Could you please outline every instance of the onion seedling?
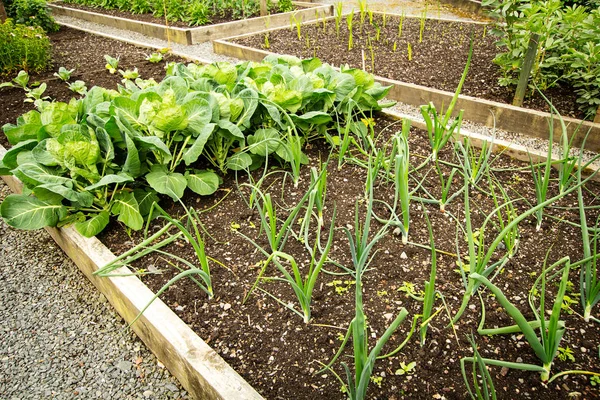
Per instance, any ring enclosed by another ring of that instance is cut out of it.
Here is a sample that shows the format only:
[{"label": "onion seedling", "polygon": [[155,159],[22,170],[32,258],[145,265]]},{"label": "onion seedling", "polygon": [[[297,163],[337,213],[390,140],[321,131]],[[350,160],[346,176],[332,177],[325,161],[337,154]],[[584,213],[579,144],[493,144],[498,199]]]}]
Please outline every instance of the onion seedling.
[{"label": "onion seedling", "polygon": [[403,10],[401,15],[398,27],[398,38],[400,38],[402,36],[403,24],[405,18],[405,14],[404,10]]},{"label": "onion seedling", "polygon": [[432,316],[432,311],[436,296],[435,283],[437,271],[437,256],[432,228],[426,208],[422,204],[423,211],[427,225],[429,235],[431,251],[431,269],[429,281],[425,283],[425,290],[422,317],[423,323],[420,328],[421,348],[425,343],[429,320]]},{"label": "onion seedling", "polygon": [[304,238],[305,246],[308,242],[308,238],[310,230],[310,222],[313,215],[313,208],[316,209],[317,228],[315,230],[317,233],[317,242],[320,248],[320,233],[323,227],[323,213],[325,201],[327,182],[327,163],[320,166],[321,173],[314,167],[312,167],[310,172],[311,176],[311,188],[306,209],[306,213],[302,221],[298,236]]},{"label": "onion seedling", "polygon": [[420,20],[419,38],[419,42],[420,44],[423,40],[423,35],[425,26],[427,9],[426,9],[422,12]]},{"label": "onion seedling", "polygon": [[363,31],[363,27],[366,16],[368,9],[367,0],[358,0],[359,9],[360,13],[360,31],[361,35]]},{"label": "onion seedling", "polygon": [[408,43],[407,46],[407,55],[408,61],[411,61],[412,59],[412,47],[410,43]]},{"label": "onion seedling", "polygon": [[353,10],[346,18],[348,30],[349,31],[348,42],[348,51],[352,50],[353,46],[353,17],[354,15]]},{"label": "onion seedling", "polygon": [[468,176],[470,185],[477,185],[489,167],[493,146],[493,138],[491,143],[487,141],[483,141],[482,146],[479,152],[479,156],[477,156],[477,152],[471,144],[470,138],[464,137],[463,143],[457,142],[457,147],[461,150],[463,157],[460,163],[464,163],[465,169]]}]

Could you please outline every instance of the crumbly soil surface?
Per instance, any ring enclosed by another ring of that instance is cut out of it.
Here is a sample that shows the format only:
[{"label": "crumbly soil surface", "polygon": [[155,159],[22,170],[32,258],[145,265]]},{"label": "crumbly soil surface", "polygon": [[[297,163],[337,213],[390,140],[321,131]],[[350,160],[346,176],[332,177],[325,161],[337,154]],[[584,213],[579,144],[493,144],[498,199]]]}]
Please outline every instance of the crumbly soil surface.
[{"label": "crumbly soil surface", "polygon": [[[212,300],[191,281],[180,281],[169,288],[161,298],[267,399],[344,399],[339,385],[332,371],[317,373],[335,354],[354,314],[354,280],[333,264],[327,264],[316,282],[309,325],[283,305],[299,307],[289,284],[274,279],[282,276],[272,264],[267,270],[257,289],[243,302],[258,276],[265,258],[242,234],[268,250],[268,243],[256,211],[248,207],[249,191],[244,185],[249,177],[226,175],[220,191],[209,197],[185,196],[184,202],[202,212],[200,219],[205,228],[206,253],[221,263],[210,263],[215,295]],[[424,212],[429,214],[438,251],[436,288],[441,292],[451,314],[458,310],[464,289],[455,257],[457,236],[455,219],[464,227],[464,202],[461,194],[442,213],[437,205],[412,204],[409,243],[404,245],[392,226],[376,245],[370,267],[363,277],[365,311],[369,326],[369,343],[371,348],[404,306],[410,314],[385,347],[382,354],[391,352],[407,338],[413,318],[422,311],[422,303],[408,297],[400,288],[413,284],[417,293],[423,289],[431,268],[431,253],[427,248],[429,238]],[[482,355],[489,358],[540,364],[522,334],[502,335],[492,337],[476,335],[482,311],[479,301],[475,296],[454,329],[447,327],[449,319],[442,299],[437,300],[433,310],[441,310],[430,323],[425,344],[420,346],[417,333],[399,353],[376,363],[373,377],[381,378],[381,389],[374,382],[369,389],[369,398],[387,399],[418,398],[465,399],[467,395],[460,368],[460,359],[473,354],[466,336],[473,332]],[[535,220],[529,217],[519,225],[520,243],[517,253],[493,281],[528,318],[534,318],[527,304],[528,294],[540,272],[547,252],[549,264],[567,255],[578,261],[582,256],[580,229],[546,216],[540,231],[535,231]],[[335,156],[328,164],[326,211],[321,236],[324,243],[335,207],[335,235],[329,259],[348,268],[353,268],[348,241],[342,229],[346,227],[353,233],[355,204],[363,218],[365,209],[365,168],[345,163],[339,170]],[[542,384],[538,373],[492,367],[491,371],[500,399],[531,398],[566,399],[578,392],[580,398],[594,398],[599,395],[597,387],[592,387],[587,377],[579,375],[559,379],[547,387]],[[600,326],[582,321],[578,295],[579,275],[578,269],[569,276],[573,285],[568,295],[573,301],[563,315],[567,329],[560,347],[572,349],[576,361],[555,361],[553,372],[575,369],[597,370]],[[493,163],[494,174],[512,198],[525,197],[515,203],[517,213],[525,212],[536,201],[528,167],[500,155]],[[298,188],[280,173],[272,174],[262,185],[275,199],[278,218],[283,220],[302,197],[310,184],[309,168],[304,167]],[[163,256],[150,256],[132,267],[160,273],[143,279],[155,292],[178,273]],[[113,223],[99,238],[116,253],[126,251],[141,238],[136,234],[129,237],[122,228]],[[495,205],[487,195],[474,189],[470,195],[473,230],[479,229]],[[514,324],[488,290],[482,296],[486,309],[486,328]],[[425,132],[413,129],[410,140],[411,164],[417,167],[429,152]],[[309,268],[310,256],[305,246],[291,234],[283,250],[292,255],[305,272]],[[429,164],[413,174],[415,183],[425,179],[424,186],[435,198],[439,197],[439,180]],[[376,127],[382,145],[399,127],[398,122],[377,116]],[[313,142],[308,151],[312,167],[327,159],[330,150],[324,143]],[[547,209],[547,214],[566,221],[578,222],[577,210]],[[168,248],[169,252],[194,260],[193,249],[181,240]],[[375,188],[375,199],[393,202],[393,185],[381,183]],[[339,360],[352,365],[351,341],[333,369],[338,375],[345,376]],[[586,204],[598,204],[599,184],[589,184]],[[182,208],[167,200],[162,204],[171,215],[182,215]],[[458,241],[462,260],[468,253],[464,233],[459,232]],[[402,364],[417,363],[414,372],[397,376]],[[486,249],[497,234],[496,228],[488,227],[485,236]],[[376,201],[375,211],[381,219],[389,217],[386,207]],[[447,149],[441,156],[444,161],[458,163],[453,152]],[[308,247],[314,246],[316,222],[312,219]],[[576,206],[576,196],[568,196],[558,206]],[[547,288],[551,302],[557,287],[554,280]],[[461,179],[454,178],[451,193],[461,188]],[[373,221],[371,236],[383,226]],[[479,187],[489,191],[488,181],[483,178]],[[491,260],[498,260],[505,250],[498,250]],[[597,217],[597,211],[589,211],[590,223]],[[300,225],[296,221],[290,231],[297,233]],[[558,193],[553,183],[549,196]],[[252,179],[259,179],[260,173],[255,171]],[[450,168],[442,167],[447,177]],[[501,171],[520,167],[524,170]]]},{"label": "crumbly soil surface", "polygon": [[[116,89],[122,78],[118,71],[113,75],[105,68],[106,62],[103,55],[109,55],[119,59],[119,69],[126,70],[137,67],[141,78],[146,79],[153,77],[158,80],[163,78],[165,74],[164,67],[168,61],[184,61],[180,58],[167,54],[161,63],[150,63],[144,59],[154,50],[139,47],[119,41],[104,38],[66,27],[61,27],[60,31],[48,34],[52,44],[52,64],[46,72],[30,75],[30,84],[34,82],[47,83],[47,88],[44,95],[56,100],[68,102],[70,98],[80,96],[69,90],[68,85],[53,74],[63,67],[69,69],[75,69],[69,82],[83,80],[89,89],[94,86],[100,86],[111,89]],[[0,88],[0,126],[9,123],[16,123],[17,117],[34,108],[33,103],[24,103],[25,95],[23,90],[19,88]],[[17,73],[9,75],[0,75],[0,82],[9,81],[15,77]],[[9,145],[3,133],[0,137],[0,144],[5,147]]]},{"label": "crumbly soil surface", "polygon": [[[72,8],[118,17],[162,25],[166,23],[170,26],[185,28],[193,28],[198,26],[192,25],[184,21],[165,21],[164,17],[160,18],[156,17],[151,13],[139,14],[134,14],[127,11],[115,9],[108,9],[77,4],[61,2],[60,1],[53,4],[71,8]],[[209,22],[205,26],[214,25],[239,20],[244,18],[234,16],[231,10],[226,9],[221,12],[217,12],[209,18]],[[250,18],[259,17],[260,13],[256,13],[245,16],[245,18]],[[280,12],[277,8],[271,10],[271,14],[276,14]]]},{"label": "crumbly soil surface", "polygon": [[[421,18],[403,18],[386,16],[385,28],[382,14],[375,14],[371,25],[367,14],[361,30],[360,14],[356,13],[353,19],[352,47],[349,51],[349,29],[345,18],[341,20],[338,37],[334,20],[328,20],[324,27],[322,22],[302,25],[300,39],[295,26],[270,32],[268,38],[269,47],[265,48],[265,34],[259,34],[232,40],[236,43],[277,53],[294,55],[303,58],[317,57],[324,61],[337,66],[346,64],[356,68],[363,68],[382,77],[425,86],[454,93],[459,83],[468,57],[471,32],[474,36],[473,56],[462,94],[510,104],[514,96],[514,88],[498,86],[498,80],[502,75],[500,68],[492,62],[499,50],[495,43],[498,38],[494,36],[482,25],[429,19],[425,21],[421,39]],[[544,92],[562,115],[583,118],[582,113],[578,109],[573,88],[556,86]],[[523,107],[549,112],[548,104],[539,94],[526,97]]]},{"label": "crumbly soil surface", "polygon": [[[332,371],[315,373],[334,356],[354,314],[354,280],[333,263],[326,264],[315,285],[309,325],[282,304],[297,307],[297,301],[288,284],[274,279],[260,280],[258,288],[243,302],[261,270],[262,255],[241,233],[266,248],[267,242],[257,212],[248,206],[248,175],[225,175],[220,190],[210,197],[186,195],[182,201],[198,210],[205,229],[206,254],[216,261],[210,264],[215,297],[211,299],[190,280],[178,281],[160,297],[187,323],[267,399],[344,399],[340,386]],[[468,397],[460,370],[460,359],[472,354],[466,335],[473,333],[483,357],[540,364],[522,334],[482,336],[476,334],[482,310],[478,298],[472,298],[466,311],[454,328],[448,328],[449,316],[458,310],[464,289],[456,261],[457,241],[462,259],[468,254],[464,234],[456,229],[464,226],[464,198],[459,194],[442,213],[437,205],[412,203],[409,243],[405,245],[390,227],[375,247],[369,270],[363,275],[364,305],[369,327],[368,341],[371,348],[404,306],[410,313],[382,351],[389,354],[407,338],[413,318],[422,311],[422,304],[399,289],[414,284],[417,293],[422,290],[431,270],[431,252],[425,247],[430,242],[424,213],[430,218],[438,251],[436,287],[444,297],[435,301],[434,310],[441,310],[430,322],[425,345],[420,347],[417,332],[396,355],[376,362],[368,396],[377,399],[430,398],[463,399]],[[567,223],[580,220],[576,209],[547,208],[541,231],[535,231],[535,218],[527,218],[519,225],[520,245],[516,254],[493,281],[528,318],[534,318],[527,304],[528,293],[542,269],[547,251],[549,264],[567,255],[574,261],[582,258],[580,229]],[[123,68],[137,66],[144,78],[164,76],[162,67],[142,62],[146,50],[66,29],[52,36],[55,44],[54,71],[60,66],[78,69],[79,79],[114,88],[120,79],[105,71],[102,54],[120,55]],[[327,230],[336,209],[335,234],[329,258],[339,264],[352,269],[348,240],[341,228],[353,231],[355,205],[364,218],[366,169],[346,162],[339,170],[335,152],[328,164],[327,193],[322,240],[326,240]],[[562,377],[545,387],[537,373],[491,367],[491,373],[500,398],[593,399],[600,395],[586,375]],[[572,349],[574,361],[555,360],[553,373],[569,370],[599,370],[600,325],[582,321],[578,295],[579,277],[578,269],[570,273],[572,305],[561,313],[567,328],[560,347]],[[529,167],[504,156],[494,156],[493,174],[513,199],[517,212],[523,212],[536,202]],[[280,220],[300,200],[310,185],[309,168],[305,165],[297,188],[281,171],[267,177],[261,187],[272,194]],[[151,255],[132,267],[158,273],[142,278],[155,292],[177,273],[164,256]],[[115,220],[99,237],[116,254],[126,251],[141,239],[139,233],[128,234]],[[490,191],[486,177],[478,184],[482,191],[471,190],[470,198],[474,231],[482,226],[485,217],[495,206],[484,191]],[[412,173],[411,188],[423,180],[423,186],[416,194],[426,197],[424,188],[435,198],[440,197],[440,183],[430,162]],[[481,292],[486,311],[486,327],[505,326],[513,323],[487,289]],[[3,116],[3,123],[13,121],[32,106],[22,103],[23,93],[2,88],[2,110],[19,109],[10,117]],[[294,238],[300,224],[294,223],[284,250],[295,258],[304,272],[308,268],[310,256],[304,244]],[[430,152],[425,132],[413,130],[410,136],[411,165],[416,168]],[[399,122],[377,115],[374,126],[377,145],[384,146],[400,127]],[[331,149],[323,142],[314,140],[306,150],[312,167],[327,159]],[[73,95],[60,82],[52,83],[50,72],[35,77],[50,84],[47,94],[64,102]],[[392,203],[394,190],[392,184],[378,181],[374,198]],[[180,240],[165,250],[195,261],[189,245]],[[586,205],[599,205],[600,185],[588,184],[585,194]],[[345,377],[340,360],[352,365],[351,340],[332,370]],[[449,144],[439,157],[446,163],[459,163]],[[164,198],[161,206],[174,215],[182,215],[181,207]],[[380,218],[389,218],[387,207],[376,201],[373,208]],[[555,205],[574,208],[578,201],[572,194]],[[414,371],[398,376],[402,363],[417,362]],[[486,248],[498,232],[490,224],[485,231]],[[318,230],[312,219],[308,243],[311,250]],[[449,192],[454,193],[463,185],[457,173]],[[549,305],[557,288],[554,281],[548,284]],[[598,210],[587,212],[590,226],[597,219]],[[271,264],[264,277],[281,276]],[[370,236],[383,226],[374,220]],[[556,181],[552,181],[549,197],[557,193]],[[500,258],[505,250],[499,249],[492,260]],[[440,166],[447,178],[451,167]],[[257,181],[261,171],[255,171],[252,176]],[[161,226],[156,219],[152,231]]]}]

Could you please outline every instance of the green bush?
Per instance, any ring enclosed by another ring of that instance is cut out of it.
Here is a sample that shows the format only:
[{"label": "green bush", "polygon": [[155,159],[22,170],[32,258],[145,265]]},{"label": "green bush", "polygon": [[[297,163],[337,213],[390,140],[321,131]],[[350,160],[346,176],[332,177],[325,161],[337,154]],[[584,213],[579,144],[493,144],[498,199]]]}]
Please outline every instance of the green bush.
[{"label": "green bush", "polygon": [[59,26],[50,14],[50,11],[45,0],[15,0],[11,6],[11,13],[17,23],[30,26],[39,26],[47,32],[53,32],[58,30]]},{"label": "green bush", "polygon": [[39,27],[35,27],[18,24],[14,24],[11,19],[7,19],[3,24],[0,24],[0,73],[4,74],[13,72],[22,69],[29,71],[38,72],[46,69],[50,60],[50,54],[51,44],[43,29]]},{"label": "green bush", "polygon": [[[498,44],[500,51],[494,61],[502,68],[503,75],[498,84],[505,86],[516,85],[531,34],[536,33],[540,35],[537,57],[532,70],[530,82],[543,90],[559,84],[564,84],[574,88],[580,110],[588,116],[593,116],[600,103],[600,9],[578,5],[567,6],[560,0],[527,1],[523,0],[486,0],[482,3],[490,8],[490,14],[499,21],[493,32],[500,37]],[[583,2],[592,5],[595,0]]]}]

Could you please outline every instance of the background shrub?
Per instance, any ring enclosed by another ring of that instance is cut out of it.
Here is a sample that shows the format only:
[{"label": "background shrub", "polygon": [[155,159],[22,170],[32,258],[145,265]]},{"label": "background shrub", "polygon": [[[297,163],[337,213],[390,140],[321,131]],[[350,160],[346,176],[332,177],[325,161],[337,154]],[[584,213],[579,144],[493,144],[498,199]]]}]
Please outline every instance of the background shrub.
[{"label": "background shrub", "polygon": [[50,62],[50,56],[51,44],[43,29],[39,27],[27,26],[20,24],[15,24],[11,19],[7,19],[3,24],[0,24],[0,74],[7,74],[22,69],[33,72],[39,72],[45,70]]},{"label": "background shrub", "polygon": [[59,26],[52,17],[48,6],[46,0],[14,0],[10,7],[9,16],[13,18],[16,23],[31,26],[39,26],[47,32],[53,32],[58,30]]}]

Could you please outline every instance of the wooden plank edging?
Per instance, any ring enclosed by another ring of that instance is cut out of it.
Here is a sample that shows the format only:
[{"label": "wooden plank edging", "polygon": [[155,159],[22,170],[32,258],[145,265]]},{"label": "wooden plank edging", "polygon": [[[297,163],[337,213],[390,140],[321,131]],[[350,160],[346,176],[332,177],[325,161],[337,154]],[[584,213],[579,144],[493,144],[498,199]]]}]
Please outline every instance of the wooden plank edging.
[{"label": "wooden plank edging", "polygon": [[307,22],[320,18],[332,16],[334,12],[334,5],[324,5],[301,2],[292,2],[302,9],[285,13],[275,14],[264,17],[258,17],[193,28],[182,28],[118,17],[90,11],[76,9],[60,5],[48,4],[54,14],[66,16],[104,25],[120,29],[132,31],[163,40],[171,40],[177,43],[189,45],[232,36],[242,33],[252,33],[262,31],[268,26],[275,28],[289,26],[292,17]]},{"label": "wooden plank edging", "polygon": [[[561,130],[559,118],[546,112],[519,107],[507,104],[460,94],[455,110],[464,110],[464,119],[472,122],[507,131],[547,140],[548,136],[549,121],[552,119],[555,131],[554,140],[559,143]],[[450,103],[454,93],[381,77],[375,76],[376,81],[384,85],[392,87],[387,97],[392,100],[398,101],[415,107],[432,102],[439,109]],[[267,55],[279,55],[275,53],[246,46],[231,42],[231,40],[268,32],[274,32],[283,28],[274,28],[250,34],[240,35],[221,40],[212,41],[214,53],[241,59],[259,62]],[[600,153],[600,123],[585,121],[569,117],[563,117],[569,137],[576,135],[572,142],[574,147],[581,147],[588,130],[589,134],[586,143],[586,149]]]},{"label": "wooden plank edging", "polygon": [[[221,400],[240,399],[259,400],[264,399],[208,345],[165,304],[157,298],[132,327],[136,334],[178,380],[186,390],[196,399],[217,399]],[[155,294],[135,276],[101,277],[92,274],[115,258],[114,254],[95,237],[86,238],[79,234],[73,227],[53,228],[46,229],[55,241],[74,262],[83,273],[108,300],[126,322],[130,323],[149,302]],[[14,193],[21,193],[22,183],[14,176],[1,176]],[[130,270],[124,267],[113,272],[117,274],[131,274]],[[0,145],[0,159],[7,151]]]}]

